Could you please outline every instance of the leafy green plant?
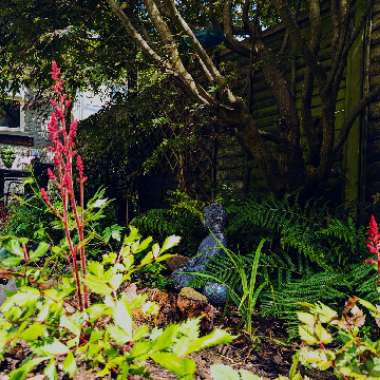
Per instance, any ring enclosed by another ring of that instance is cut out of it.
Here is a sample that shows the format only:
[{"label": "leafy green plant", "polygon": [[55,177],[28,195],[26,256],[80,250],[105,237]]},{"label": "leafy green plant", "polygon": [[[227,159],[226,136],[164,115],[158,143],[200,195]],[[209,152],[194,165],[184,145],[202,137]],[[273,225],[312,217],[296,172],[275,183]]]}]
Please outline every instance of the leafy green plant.
[{"label": "leafy green plant", "polygon": [[257,244],[257,238],[265,237],[271,244],[273,252],[280,257],[288,255],[293,263],[303,260],[305,266],[317,266],[324,269],[333,269],[337,266],[342,266],[350,263],[354,257],[357,261],[366,255],[365,236],[365,228],[357,228],[352,218],[339,218],[332,215],[331,211],[327,205],[318,200],[310,201],[305,204],[300,203],[297,197],[288,195],[280,199],[275,198],[261,199],[250,198],[246,200],[236,200],[227,205],[227,210],[229,221],[227,235],[230,241],[240,244],[245,250],[249,250],[250,246]]},{"label": "leafy green plant", "polygon": [[212,380],[261,380],[262,378],[248,371],[243,369],[239,370],[235,370],[229,366],[221,364],[212,365],[210,369]]},{"label": "leafy green plant", "polygon": [[[262,380],[263,378],[253,373],[243,369],[235,370],[229,366],[221,364],[215,364],[210,367],[210,369],[212,380]],[[307,376],[303,378],[298,370],[298,360],[293,360],[292,368],[290,369],[289,378],[284,376],[279,376],[275,379],[280,380],[310,380]]]},{"label": "leafy green plant", "polygon": [[4,146],[0,151],[0,156],[2,160],[5,167],[7,168],[11,168],[16,157],[16,153],[12,146]]},{"label": "leafy green plant", "polygon": [[351,294],[366,298],[373,302],[378,299],[378,295],[376,287],[376,270],[371,266],[364,264],[356,264],[340,269],[323,271],[318,273],[307,274],[299,279],[289,279],[274,285],[272,284],[263,293],[260,300],[260,311],[263,316],[273,316],[284,321],[290,339],[295,339],[298,335],[298,325],[297,312],[299,308],[299,304],[305,302],[309,303],[322,302],[337,307],[342,304],[347,297]]},{"label": "leafy green plant", "polygon": [[298,357],[301,364],[307,367],[324,371],[332,370],[339,379],[378,379],[380,375],[380,340],[372,340],[368,329],[364,328],[366,321],[366,314],[358,307],[358,303],[366,308],[374,319],[377,325],[380,325],[380,308],[364,300],[352,296],[346,303],[340,319],[336,311],[322,303],[312,304],[303,304],[303,310],[297,313],[299,321],[299,334],[303,343],[298,352]]},{"label": "leafy green plant", "polygon": [[[158,311],[154,303],[147,302],[145,294],[138,294],[130,281],[136,271],[154,262],[160,262],[171,256],[167,253],[180,241],[175,235],[167,238],[161,246],[152,242],[151,236],[143,240],[137,229],[132,227],[130,232],[124,239],[120,251],[106,253],[101,262],[89,261],[87,266],[88,270],[84,282],[93,296],[92,304],[82,310],[76,307],[73,298],[76,288],[74,279],[70,276],[61,277],[53,287],[46,287],[47,280],[38,268],[24,267],[12,272],[19,282],[18,290],[14,294],[9,296],[0,309],[0,357],[18,350],[24,350],[27,357],[19,367],[9,373],[9,380],[23,379],[30,373],[44,373],[48,379],[57,379],[57,371],[62,371],[72,379],[77,372],[80,364],[85,364],[88,370],[102,378],[116,373],[118,379],[125,379],[130,374],[142,374],[146,372],[143,365],[146,360],[150,359],[177,375],[181,379],[194,379],[195,364],[187,355],[198,350],[218,344],[231,342],[232,337],[218,328],[207,336],[199,337],[199,320],[190,320],[181,324],[174,324],[162,329],[150,329],[141,322],[137,323],[137,318]],[[13,240],[7,243],[13,246],[11,258],[5,263],[15,265],[23,260],[23,247]],[[42,243],[38,250],[30,252],[29,263],[34,262],[49,249],[48,245]],[[141,261],[135,261],[139,252],[145,252]]]},{"label": "leafy green plant", "polygon": [[[130,233],[122,238],[123,230],[116,225],[106,229],[101,236],[105,244],[112,238],[121,242],[121,248],[104,250],[100,261],[87,261],[87,248],[95,234],[88,230],[88,226],[102,218],[104,209],[109,203],[102,190],[86,203],[84,199],[84,185],[87,179],[84,175],[84,165],[81,158],[74,150],[76,121],[67,126],[66,111],[70,104],[63,92],[63,83],[57,63],[52,63],[53,90],[57,98],[52,100],[53,111],[49,125],[55,171],[48,171],[49,178],[57,192],[49,192],[40,188],[40,195],[55,219],[52,223],[57,229],[64,232],[64,237],[57,246],[41,240],[35,248],[26,237],[1,236],[3,269],[0,270],[0,278],[17,278],[18,289],[7,298],[0,308],[0,358],[18,351],[27,356],[17,369],[8,371],[9,380],[24,379],[31,373],[42,373],[50,380],[56,379],[61,371],[71,378],[77,374],[79,364],[100,378],[114,376],[118,379],[126,379],[131,374],[145,374],[144,362],[150,359],[177,375],[179,379],[189,380],[194,378],[195,364],[188,356],[192,352],[218,344],[231,342],[232,336],[218,328],[203,338],[199,336],[199,320],[190,320],[181,324],[174,324],[162,329],[151,329],[143,323],[145,316],[156,312],[158,307],[147,301],[145,294],[138,294],[132,281],[135,274],[147,267],[162,262],[171,256],[168,252],[179,243],[180,239],[174,235],[167,237],[161,246],[150,237],[143,239],[136,228],[130,227]],[[50,253],[61,254],[67,261],[68,273],[52,279],[50,272],[40,265]],[[76,160],[76,165],[79,195],[78,200],[74,185],[75,174],[73,164]]]},{"label": "leafy green plant", "polygon": [[187,256],[191,256],[196,254],[199,243],[205,235],[205,231],[201,222],[203,215],[203,209],[204,203],[193,199],[187,195],[177,191],[172,193],[169,198],[170,206],[168,209],[152,209],[143,214],[139,215],[130,222],[137,227],[144,233],[153,234],[154,238],[161,239],[166,235],[174,234],[186,237],[179,247],[179,252]]},{"label": "leafy green plant", "polygon": [[260,260],[262,255],[262,251],[265,241],[263,238],[257,247],[250,261],[247,261],[245,257],[235,253],[223,246],[224,256],[218,255],[208,266],[208,271],[205,273],[194,273],[199,279],[216,281],[227,286],[229,297],[237,307],[244,323],[244,327],[248,335],[252,338],[254,338],[253,316],[257,305],[258,299],[264,288],[269,284],[265,277],[259,276]]}]

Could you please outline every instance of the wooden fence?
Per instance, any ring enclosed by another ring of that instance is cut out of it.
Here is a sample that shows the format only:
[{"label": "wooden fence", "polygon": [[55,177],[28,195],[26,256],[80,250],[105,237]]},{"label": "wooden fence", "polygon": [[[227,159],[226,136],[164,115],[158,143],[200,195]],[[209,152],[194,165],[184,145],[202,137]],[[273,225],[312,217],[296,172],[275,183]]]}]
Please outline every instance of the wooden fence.
[{"label": "wooden fence", "polygon": [[[344,184],[342,198],[348,204],[353,204],[358,201],[367,202],[375,193],[380,192],[380,101],[372,103],[355,124],[349,136],[342,156],[338,164],[342,174]],[[360,100],[363,96],[375,86],[380,85],[380,0],[376,0],[369,22],[365,29],[354,44],[349,55],[345,75],[340,85],[336,110],[337,125],[337,134],[347,114],[344,110],[351,110]],[[238,191],[251,192],[261,191],[263,183],[258,169],[253,160],[247,157],[238,143],[233,137],[223,137],[218,140],[217,173],[217,185],[221,186],[230,187]],[[260,128],[270,130],[276,127],[279,117],[276,102],[261,72],[250,73],[248,65],[244,65],[244,59],[240,75],[240,80],[251,101],[251,108]],[[295,53],[285,62],[294,91],[297,97],[297,106],[301,106],[301,95],[303,83],[303,72],[305,67],[301,56]],[[321,49],[321,63],[327,67],[330,63],[331,48],[329,34],[331,30],[328,12],[324,12],[323,21],[323,33]],[[275,52],[280,49],[284,34],[284,29],[279,29],[266,33],[266,42]],[[321,104],[317,91],[313,92],[312,111],[314,117],[319,117]],[[231,59],[242,59],[232,56]],[[364,9],[365,0],[362,3]]]}]

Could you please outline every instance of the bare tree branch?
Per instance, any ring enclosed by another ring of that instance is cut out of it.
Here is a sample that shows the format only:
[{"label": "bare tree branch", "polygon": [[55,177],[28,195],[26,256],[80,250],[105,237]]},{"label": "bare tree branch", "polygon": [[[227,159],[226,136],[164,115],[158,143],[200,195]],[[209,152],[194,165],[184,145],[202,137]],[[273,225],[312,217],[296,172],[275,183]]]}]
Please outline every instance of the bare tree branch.
[{"label": "bare tree branch", "polygon": [[250,34],[251,32],[251,27],[249,19],[249,11],[251,3],[251,0],[245,0],[244,4],[243,5],[242,19],[244,27],[244,30],[246,34]]},{"label": "bare tree branch", "polygon": [[141,34],[135,28],[127,15],[123,12],[118,4],[113,0],[107,0],[113,13],[117,16],[128,33],[138,44],[144,53],[148,55],[160,67],[169,73],[176,75],[176,74],[169,62],[163,58],[150,47],[150,46]]},{"label": "bare tree branch", "polygon": [[306,43],[302,35],[301,30],[296,21],[291,13],[288,2],[285,0],[271,0],[271,2],[276,9],[285,25],[289,30],[295,42],[298,47],[303,53],[305,60],[306,64],[312,69],[315,74],[317,81],[321,88],[326,79],[326,73],[319,61],[317,56],[312,52]]},{"label": "bare tree branch", "polygon": [[185,33],[190,37],[193,44],[199,56],[203,61],[208,70],[211,74],[214,81],[217,81],[221,85],[225,85],[225,80],[218,69],[215,65],[210,57],[197,38],[193,31],[189,26],[180,13],[177,8],[174,0],[167,0],[170,5],[172,13],[179,24]]},{"label": "bare tree branch", "polygon": [[342,0],[338,9],[339,18],[338,29],[333,32],[338,33],[333,37],[333,41],[335,45],[332,51],[332,66],[328,75],[324,88],[323,92],[327,94],[327,95],[331,92],[331,88],[334,87],[339,86],[341,75],[338,75],[341,73],[340,66],[344,59],[344,65],[346,64],[346,60],[343,58],[343,54],[347,41],[349,33],[349,26],[352,21],[350,16],[352,11],[353,2],[348,3],[346,0]]},{"label": "bare tree branch", "polygon": [[237,101],[236,97],[228,87],[225,79],[216,66],[209,55],[203,47],[194,33],[182,16],[179,12],[175,4],[175,0],[168,0],[170,3],[172,12],[174,16],[177,20],[184,32],[190,37],[195,49],[199,55],[201,65],[205,72],[206,76],[211,74],[213,82],[217,83],[220,87],[222,91],[226,93],[228,100],[231,104],[235,104]]},{"label": "bare tree branch", "polygon": [[197,97],[203,104],[209,105],[213,103],[214,101],[212,97],[204,88],[197,83],[185,67],[180,56],[177,45],[175,41],[172,33],[169,27],[163,18],[154,0],[144,0],[145,4],[151,19],[151,20],[155,27],[169,54],[169,59],[179,76],[188,87],[195,97]]},{"label": "bare tree branch", "polygon": [[225,37],[228,43],[229,43],[233,50],[247,57],[250,57],[250,48],[245,45],[242,41],[238,41],[234,36],[232,21],[232,4],[231,0],[225,0],[223,10],[223,22]]}]

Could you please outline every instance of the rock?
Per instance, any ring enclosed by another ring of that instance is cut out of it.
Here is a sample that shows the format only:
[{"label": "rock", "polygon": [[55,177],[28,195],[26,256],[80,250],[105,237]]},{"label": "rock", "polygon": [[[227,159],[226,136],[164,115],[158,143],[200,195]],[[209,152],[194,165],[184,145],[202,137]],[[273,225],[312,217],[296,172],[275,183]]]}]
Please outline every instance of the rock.
[{"label": "rock", "polygon": [[177,301],[177,308],[181,318],[184,319],[190,318],[201,317],[201,329],[203,332],[210,331],[213,327],[213,323],[218,313],[216,308],[209,304],[206,296],[191,288],[187,287],[182,289],[178,296]]},{"label": "rock", "polygon": [[173,322],[176,318],[176,303],[175,296],[159,289],[152,289],[148,291],[148,300],[154,302],[158,305],[160,309],[158,313],[154,318],[154,324],[157,326],[164,326]]},{"label": "rock", "polygon": [[166,261],[166,264],[168,268],[172,271],[176,270],[188,263],[189,259],[188,257],[182,255],[176,254],[174,255]]},{"label": "rock", "polygon": [[200,293],[194,289],[190,287],[186,287],[182,288],[179,294],[179,296],[188,300],[200,303],[208,303],[208,300],[206,296]]}]

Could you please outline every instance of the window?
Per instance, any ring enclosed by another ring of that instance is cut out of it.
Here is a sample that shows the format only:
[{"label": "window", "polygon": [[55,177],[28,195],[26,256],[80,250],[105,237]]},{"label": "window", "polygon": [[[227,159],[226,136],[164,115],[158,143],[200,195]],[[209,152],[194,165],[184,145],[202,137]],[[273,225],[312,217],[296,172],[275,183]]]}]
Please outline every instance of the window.
[{"label": "window", "polygon": [[19,129],[21,122],[20,117],[21,111],[21,106],[20,101],[11,99],[0,100],[0,128]]}]

